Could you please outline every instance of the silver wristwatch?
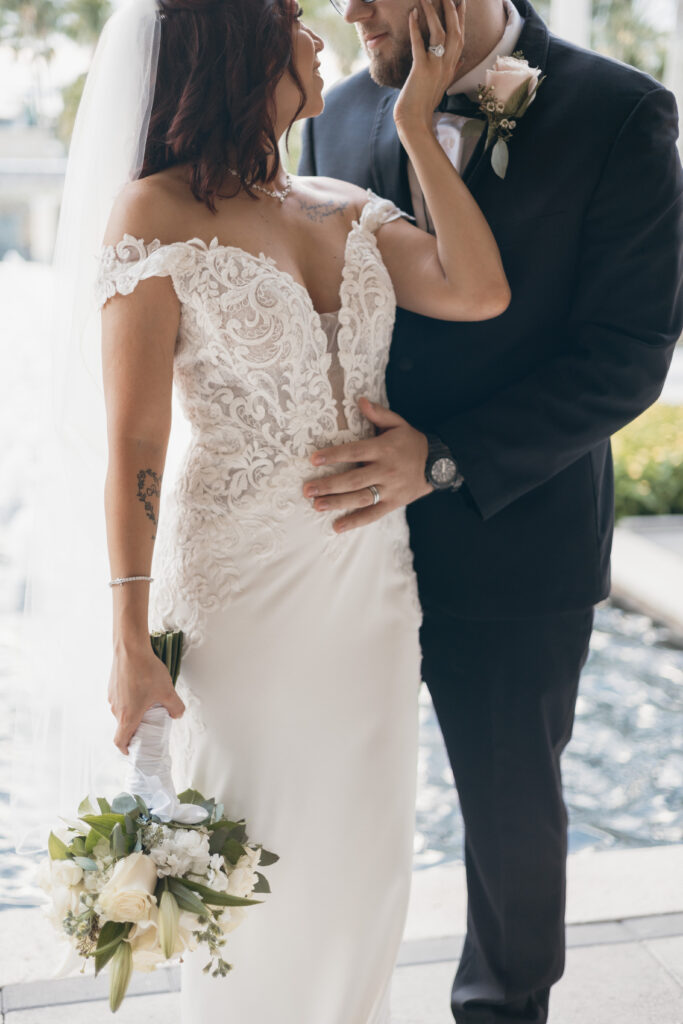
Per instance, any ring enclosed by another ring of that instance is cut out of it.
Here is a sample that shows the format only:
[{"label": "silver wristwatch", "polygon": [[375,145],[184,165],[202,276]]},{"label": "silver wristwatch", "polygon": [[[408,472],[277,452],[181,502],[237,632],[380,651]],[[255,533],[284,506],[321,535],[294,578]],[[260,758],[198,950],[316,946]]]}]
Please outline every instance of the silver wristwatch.
[{"label": "silver wristwatch", "polygon": [[425,479],[437,490],[449,490],[456,491],[462,486],[464,478],[460,473],[456,462],[450,450],[437,435],[427,433],[428,447],[428,454],[425,469]]}]

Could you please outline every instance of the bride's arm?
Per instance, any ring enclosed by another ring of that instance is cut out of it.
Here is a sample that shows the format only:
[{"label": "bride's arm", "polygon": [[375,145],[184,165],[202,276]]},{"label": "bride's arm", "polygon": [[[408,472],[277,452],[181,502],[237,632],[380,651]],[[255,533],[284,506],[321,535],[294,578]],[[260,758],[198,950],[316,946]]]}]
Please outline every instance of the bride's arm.
[{"label": "bride's arm", "polygon": [[414,167],[435,227],[436,238],[402,220],[391,221],[379,229],[377,239],[383,259],[391,275],[399,306],[414,312],[444,320],[483,320],[500,315],[509,305],[510,291],[496,242],[487,222],[469,190],[437,141],[432,128],[433,110],[454,76],[462,51],[466,0],[457,9],[452,0],[443,0],[445,30],[441,25],[430,0],[422,0],[432,41],[443,42],[446,52],[441,59],[426,52],[415,15],[409,18],[413,57],[413,67],[394,109],[394,118],[400,139]]},{"label": "bride's arm", "polygon": [[[173,357],[181,308],[169,277],[152,277],[138,283],[130,295],[113,295],[102,308],[102,363],[108,439],[108,463],[104,497],[108,547],[112,578],[150,574],[159,509],[161,487],[171,422]],[[138,581],[112,586],[114,657],[109,689],[110,705],[120,724],[113,741],[124,753],[145,709],[155,702],[164,704],[173,716],[181,715],[184,705],[174,691],[168,673],[151,648],[148,625],[149,582]],[[125,218],[109,225],[107,240],[120,239],[124,231],[143,238],[143,223]]]}]

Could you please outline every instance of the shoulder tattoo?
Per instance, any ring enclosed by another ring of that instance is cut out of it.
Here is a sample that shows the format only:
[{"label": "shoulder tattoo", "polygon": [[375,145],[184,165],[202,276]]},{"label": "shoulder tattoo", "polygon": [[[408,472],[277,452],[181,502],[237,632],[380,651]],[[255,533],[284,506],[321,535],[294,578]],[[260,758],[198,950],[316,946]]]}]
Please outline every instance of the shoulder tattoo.
[{"label": "shoulder tattoo", "polygon": [[317,201],[313,201],[297,196],[297,199],[307,218],[315,222],[320,222],[328,217],[338,213],[344,213],[349,205],[348,201],[340,201],[332,199]]}]

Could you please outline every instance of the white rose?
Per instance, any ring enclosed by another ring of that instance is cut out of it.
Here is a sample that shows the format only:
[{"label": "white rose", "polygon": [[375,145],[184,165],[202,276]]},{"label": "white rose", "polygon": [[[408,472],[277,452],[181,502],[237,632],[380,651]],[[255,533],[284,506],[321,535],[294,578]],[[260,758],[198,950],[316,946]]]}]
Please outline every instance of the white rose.
[{"label": "white rose", "polygon": [[67,886],[78,885],[83,879],[84,872],[82,868],[71,859],[65,860],[52,860],[52,871],[53,883]]},{"label": "white rose", "polygon": [[51,903],[46,909],[47,916],[56,928],[61,929],[63,921],[69,911],[75,915],[80,913],[80,893],[85,890],[83,885],[71,886],[56,883],[51,890]]},{"label": "white rose", "polygon": [[153,894],[157,881],[157,872],[154,860],[142,852],[135,852],[117,861],[112,875],[100,893],[99,902],[105,919],[120,922],[139,922],[147,919],[156,901]]},{"label": "white rose", "polygon": [[496,100],[507,105],[509,101],[522,84],[526,81],[529,95],[536,86],[541,75],[541,70],[537,68],[531,68],[525,59],[499,56],[496,61],[492,70],[486,70],[485,85],[493,89]]}]

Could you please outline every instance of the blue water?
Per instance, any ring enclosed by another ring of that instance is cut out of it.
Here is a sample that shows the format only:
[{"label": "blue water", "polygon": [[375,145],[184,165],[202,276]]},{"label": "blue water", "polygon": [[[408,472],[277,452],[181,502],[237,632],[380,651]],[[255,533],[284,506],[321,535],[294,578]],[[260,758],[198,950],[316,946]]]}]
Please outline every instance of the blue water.
[{"label": "blue water", "polygon": [[[581,680],[573,737],[563,757],[563,773],[570,823],[569,840],[570,852],[586,848],[597,850],[683,842],[683,650],[669,644],[666,632],[655,627],[647,618],[604,606],[597,610],[590,656]],[[420,700],[421,734],[415,863],[416,868],[462,858],[463,827],[453,786],[453,778],[428,693],[423,686]]]},{"label": "blue water", "polygon": [[[564,777],[570,817],[570,850],[622,848],[681,842],[683,838],[683,682],[683,651],[667,643],[667,633],[653,626],[648,619],[607,606],[598,609],[590,656],[582,678],[574,734],[564,758]],[[420,700],[420,747],[415,869],[462,858],[463,829],[449,764],[426,686],[422,686]],[[7,835],[8,795],[0,786],[0,905],[27,905],[37,901],[38,894],[29,881],[36,861],[13,853]],[[16,616],[0,616],[0,780],[8,778],[9,730],[13,661],[16,655]]]}]

